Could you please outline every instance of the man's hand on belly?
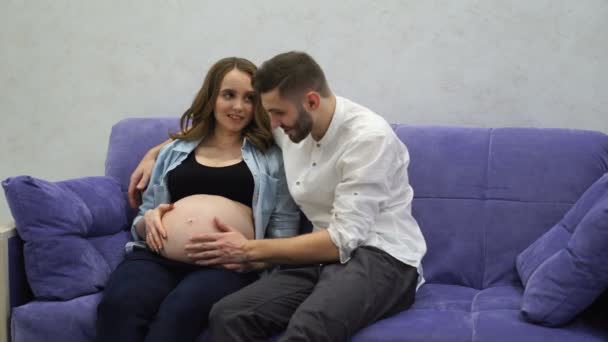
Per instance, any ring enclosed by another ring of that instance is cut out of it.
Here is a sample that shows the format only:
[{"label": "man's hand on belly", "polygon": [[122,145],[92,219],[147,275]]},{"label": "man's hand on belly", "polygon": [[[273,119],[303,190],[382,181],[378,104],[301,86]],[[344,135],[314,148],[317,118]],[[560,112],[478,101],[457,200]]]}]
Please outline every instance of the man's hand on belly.
[{"label": "man's hand on belly", "polygon": [[339,261],[339,250],[332,240],[326,228],[310,233],[288,238],[263,239],[257,240],[248,240],[238,231],[215,218],[214,223],[220,232],[203,234],[192,237],[186,247],[186,251],[195,264],[208,266],[219,265],[238,264],[257,262],[276,264],[334,263]]},{"label": "man's hand on belly", "polygon": [[[247,252],[249,240],[246,239],[244,235],[234,228],[221,222],[218,218],[214,218],[214,223],[220,232],[216,233],[208,233],[195,235],[190,239],[190,243],[185,246],[186,251],[193,262],[199,265],[209,266],[225,264],[242,264],[248,262]],[[235,266],[228,266],[232,268],[240,268]]]}]

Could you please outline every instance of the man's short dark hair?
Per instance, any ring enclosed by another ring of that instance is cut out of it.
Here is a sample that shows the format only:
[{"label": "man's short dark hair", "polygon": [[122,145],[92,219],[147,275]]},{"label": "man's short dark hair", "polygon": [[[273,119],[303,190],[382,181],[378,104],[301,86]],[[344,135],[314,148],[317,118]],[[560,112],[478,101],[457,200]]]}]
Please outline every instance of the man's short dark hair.
[{"label": "man's short dark hair", "polygon": [[283,97],[297,97],[307,91],[312,90],[319,92],[324,98],[331,94],[324,74],[321,68],[312,57],[303,52],[293,51],[277,55],[263,63],[258,69],[255,75],[254,84],[255,90],[260,93],[265,93],[273,90],[278,87],[280,96]]}]

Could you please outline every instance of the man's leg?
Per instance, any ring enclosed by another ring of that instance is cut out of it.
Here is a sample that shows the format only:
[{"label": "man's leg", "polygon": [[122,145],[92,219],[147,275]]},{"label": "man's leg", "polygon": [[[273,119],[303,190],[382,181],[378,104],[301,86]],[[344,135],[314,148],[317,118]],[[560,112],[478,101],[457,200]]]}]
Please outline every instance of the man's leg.
[{"label": "man's leg", "polygon": [[285,333],[279,341],[297,341],[334,342],[345,341],[362,328],[384,317],[394,314],[407,308],[413,303],[418,274],[415,268],[402,263],[381,250],[371,247],[361,247],[355,251],[350,261],[345,264],[331,264],[323,267],[318,284],[308,298],[300,305],[291,318]]},{"label": "man's leg", "polygon": [[174,287],[177,280],[169,269],[156,261],[158,257],[146,251],[136,251],[127,255],[125,260],[121,263],[111,275],[104,291],[102,299],[97,309],[96,336],[96,342],[114,342],[127,341],[132,342],[143,341],[148,329],[149,322],[153,320],[160,304],[166,296]]},{"label": "man's leg", "polygon": [[145,342],[163,342],[167,341],[194,342],[208,323],[208,316],[212,306],[223,297],[240,289],[258,279],[258,275],[254,273],[240,273],[221,269],[196,267],[193,271],[185,276],[162,302],[155,320],[151,323]]},{"label": "man's leg", "polygon": [[233,341],[251,342],[256,341],[267,341],[268,337],[280,333],[287,325],[292,314],[300,304],[312,291],[318,279],[319,273],[319,266],[306,266],[297,268],[278,270],[233,294],[226,297],[213,306],[209,319],[210,326],[214,341],[220,341],[224,342]]}]

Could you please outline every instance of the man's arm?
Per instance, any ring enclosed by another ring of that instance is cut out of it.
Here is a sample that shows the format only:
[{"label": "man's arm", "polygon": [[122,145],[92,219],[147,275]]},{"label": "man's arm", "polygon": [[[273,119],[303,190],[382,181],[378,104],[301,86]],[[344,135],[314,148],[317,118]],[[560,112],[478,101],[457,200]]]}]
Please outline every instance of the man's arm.
[{"label": "man's arm", "polygon": [[248,246],[245,247],[247,260],[266,262],[274,264],[292,264],[315,263],[331,263],[339,261],[339,253],[338,249],[331,239],[326,229],[322,229],[311,233],[289,238],[252,240],[248,240]]},{"label": "man's arm", "polygon": [[129,203],[132,208],[138,208],[141,203],[141,196],[143,191],[147,187],[155,162],[162,147],[171,142],[173,140],[169,139],[154,147],[147,152],[131,175],[128,190],[128,195]]},{"label": "man's arm", "polygon": [[199,265],[210,265],[248,263],[293,264],[327,263],[339,261],[339,253],[338,249],[331,239],[326,229],[322,229],[311,233],[288,238],[263,239],[259,240],[247,240],[240,232],[216,219],[215,223],[220,231],[219,233],[202,234],[191,238],[190,243],[185,247],[189,257]]}]

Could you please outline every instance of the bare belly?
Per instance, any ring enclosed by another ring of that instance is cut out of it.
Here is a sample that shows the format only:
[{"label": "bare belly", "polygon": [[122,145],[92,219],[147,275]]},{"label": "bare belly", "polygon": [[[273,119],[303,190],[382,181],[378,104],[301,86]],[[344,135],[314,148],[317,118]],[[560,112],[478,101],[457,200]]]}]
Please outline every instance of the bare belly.
[{"label": "bare belly", "polygon": [[181,199],[174,203],[174,208],[163,216],[162,222],[167,232],[167,239],[163,241],[163,249],[161,254],[167,258],[183,262],[191,263],[184,249],[185,245],[189,243],[189,239],[194,235],[202,233],[209,233],[218,231],[213,222],[215,216],[222,222],[238,230],[248,239],[254,239],[254,226],[251,208],[244,205],[221,196],[207,195],[193,195]]}]

